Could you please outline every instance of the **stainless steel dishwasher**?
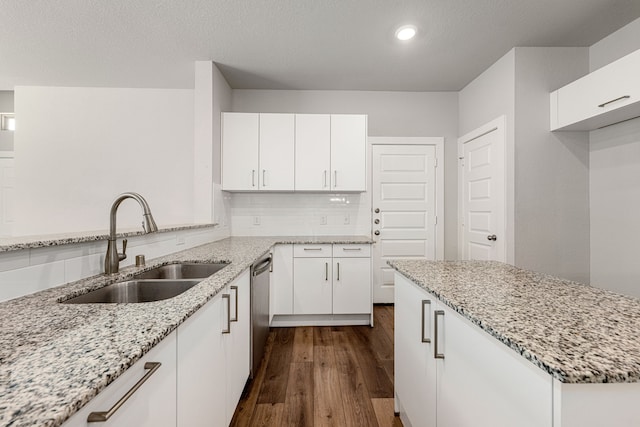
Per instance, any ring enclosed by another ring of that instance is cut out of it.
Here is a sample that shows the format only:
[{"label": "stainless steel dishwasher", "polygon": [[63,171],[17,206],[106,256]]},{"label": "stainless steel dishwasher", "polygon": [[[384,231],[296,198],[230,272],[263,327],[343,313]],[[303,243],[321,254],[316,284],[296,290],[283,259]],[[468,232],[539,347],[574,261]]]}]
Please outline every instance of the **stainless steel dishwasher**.
[{"label": "stainless steel dishwasher", "polygon": [[269,253],[262,257],[251,266],[251,290],[250,294],[251,304],[251,370],[250,377],[253,378],[259,367],[263,356],[265,344],[269,333],[269,299],[270,277],[269,273],[272,265],[272,255]]}]

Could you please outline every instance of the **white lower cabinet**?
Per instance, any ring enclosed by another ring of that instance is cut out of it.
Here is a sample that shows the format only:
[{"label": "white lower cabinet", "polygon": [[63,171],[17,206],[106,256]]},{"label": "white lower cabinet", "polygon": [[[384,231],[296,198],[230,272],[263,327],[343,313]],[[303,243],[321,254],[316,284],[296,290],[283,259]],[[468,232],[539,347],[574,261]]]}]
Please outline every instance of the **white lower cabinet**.
[{"label": "white lower cabinet", "polygon": [[250,304],[249,300],[250,282],[249,269],[228,286],[182,324],[178,327],[177,350],[178,357],[177,372],[177,426],[182,427],[213,426],[227,426],[230,422],[249,374],[250,366]]},{"label": "white lower cabinet", "polygon": [[440,302],[436,298],[396,272],[395,285],[395,373],[396,401],[405,425],[418,426],[459,427],[474,426],[509,427],[513,426],[534,427],[553,426],[553,384],[551,376]]},{"label": "white lower cabinet", "polygon": [[277,244],[272,251],[273,261],[272,268],[270,274],[270,315],[293,315],[293,244]]},{"label": "white lower cabinet", "polygon": [[370,244],[328,244],[312,245],[296,244],[293,251],[293,314],[300,315],[323,315],[332,314],[336,315],[367,314],[371,313],[372,306],[371,293],[371,267]]},{"label": "white lower cabinet", "polygon": [[[64,423],[64,427],[96,426],[133,427],[176,427],[176,333],[173,332],[152,349],[137,362]],[[131,396],[118,408],[111,412],[130,390],[132,390],[139,386]],[[100,418],[109,418],[104,421],[99,421]],[[88,419],[97,420],[90,423]]]}]

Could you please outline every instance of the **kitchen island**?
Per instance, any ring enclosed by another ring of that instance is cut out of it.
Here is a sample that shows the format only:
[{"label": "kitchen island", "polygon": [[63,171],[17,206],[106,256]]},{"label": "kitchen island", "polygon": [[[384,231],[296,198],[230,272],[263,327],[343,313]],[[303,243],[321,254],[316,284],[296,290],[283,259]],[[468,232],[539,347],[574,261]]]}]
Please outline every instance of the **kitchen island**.
[{"label": "kitchen island", "polygon": [[[434,384],[440,382],[432,393],[435,400],[433,410],[438,413],[438,426],[447,424],[446,399],[456,399],[447,392],[452,371],[465,372],[465,366],[453,366],[467,358],[475,364],[474,370],[469,370],[469,380],[482,370],[484,386],[468,384],[463,376],[456,377],[457,385],[475,391],[470,393],[482,401],[488,396],[494,396],[482,405],[486,424],[476,420],[476,425],[489,425],[490,408],[501,407],[500,411],[507,412],[507,407],[518,407],[515,402],[520,392],[527,405],[535,401],[540,404],[532,410],[541,420],[531,424],[516,415],[510,420],[518,425],[589,426],[609,425],[624,426],[640,425],[640,411],[636,403],[640,397],[640,300],[590,286],[521,269],[503,263],[475,261],[442,262],[415,260],[395,260],[388,263],[400,273],[396,275],[396,316],[403,317],[405,312],[413,310],[417,313],[414,320],[422,326],[423,337],[408,337],[409,342],[420,341],[419,347],[429,347],[430,365],[425,367],[427,373],[432,368]],[[468,334],[458,350],[467,354],[456,360],[456,336],[450,335],[457,327],[461,333]],[[401,407],[412,398],[396,384]],[[401,325],[396,322],[396,345],[406,338]],[[519,377],[511,389],[504,377]],[[466,425],[461,417],[452,416],[460,426]],[[466,414],[471,418],[475,415],[472,404]],[[403,360],[396,346],[396,364]],[[503,381],[503,391],[496,391],[496,383]],[[464,402],[458,401],[460,411],[465,412]],[[460,392],[459,396],[463,401],[466,393]],[[425,396],[425,407],[429,396]]]},{"label": "kitchen island", "polygon": [[[128,267],[111,276],[99,275],[11,300],[0,304],[0,426],[59,426],[120,376],[229,284],[249,268],[251,264],[279,243],[369,243],[371,238],[355,236],[278,237],[233,237],[148,261],[146,267]],[[229,265],[185,292],[171,299],[141,304],[60,304],[60,302],[112,283],[132,278],[134,274],[174,262],[225,262]]]}]

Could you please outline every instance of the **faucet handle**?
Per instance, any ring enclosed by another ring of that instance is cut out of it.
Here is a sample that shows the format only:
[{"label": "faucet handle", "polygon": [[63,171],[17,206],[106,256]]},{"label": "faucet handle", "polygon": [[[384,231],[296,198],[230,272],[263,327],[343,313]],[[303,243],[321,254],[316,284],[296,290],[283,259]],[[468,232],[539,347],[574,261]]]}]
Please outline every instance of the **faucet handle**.
[{"label": "faucet handle", "polygon": [[121,261],[127,258],[126,251],[127,243],[127,239],[123,239],[122,243],[123,245],[123,252],[120,254],[119,252],[118,257],[120,261]]}]

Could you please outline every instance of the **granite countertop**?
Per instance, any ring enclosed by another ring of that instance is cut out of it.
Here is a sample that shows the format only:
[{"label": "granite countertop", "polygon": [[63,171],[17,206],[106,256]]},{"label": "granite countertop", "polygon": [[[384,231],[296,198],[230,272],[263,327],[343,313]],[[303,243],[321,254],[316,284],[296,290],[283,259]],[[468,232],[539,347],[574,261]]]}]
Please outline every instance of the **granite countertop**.
[{"label": "granite countertop", "polygon": [[500,262],[395,260],[388,262],[391,266],[415,283],[433,294],[445,304],[562,382],[567,383],[607,383],[640,381],[640,300],[579,283],[521,269]]},{"label": "granite countertop", "polygon": [[[107,240],[109,236],[109,230],[98,230],[92,231],[68,233],[7,237],[0,237],[0,252],[6,252],[25,249],[63,245],[97,241]],[[216,223],[205,223],[203,224],[183,224],[159,227],[157,232],[159,233],[202,228],[208,228],[216,226]],[[146,234],[142,227],[132,229],[121,230],[117,234],[118,238],[137,236]]]},{"label": "granite countertop", "polygon": [[[147,267],[128,267],[111,277],[99,275],[18,298],[0,304],[0,426],[59,426],[165,337],[245,270],[276,243],[372,243],[371,237],[362,236],[279,236],[275,237],[233,237],[147,261]],[[59,302],[115,282],[131,278],[133,274],[176,261],[191,262],[230,262],[228,266],[185,292],[171,299],[141,304],[60,304]]]}]

